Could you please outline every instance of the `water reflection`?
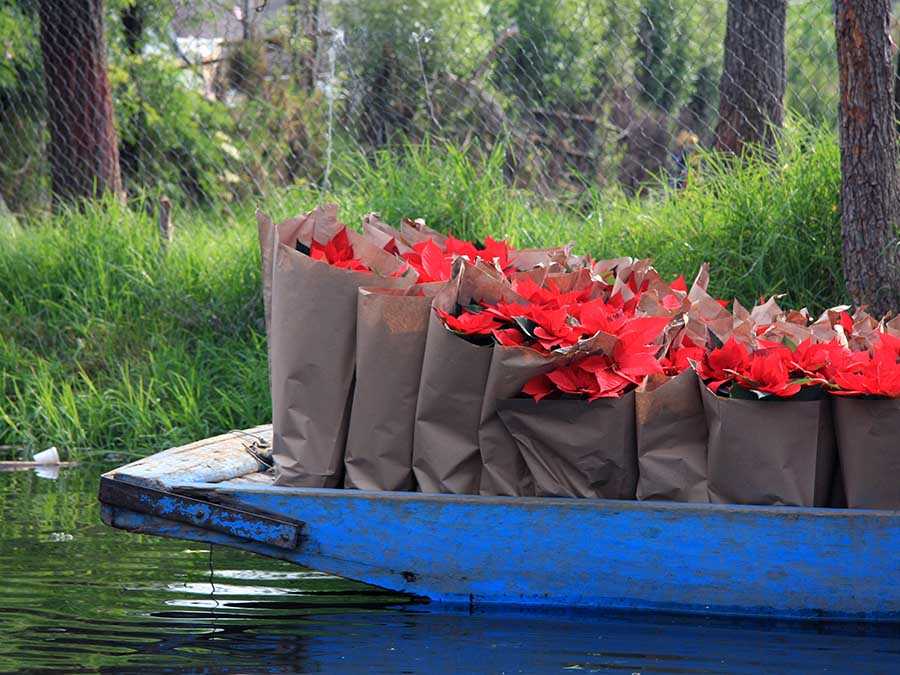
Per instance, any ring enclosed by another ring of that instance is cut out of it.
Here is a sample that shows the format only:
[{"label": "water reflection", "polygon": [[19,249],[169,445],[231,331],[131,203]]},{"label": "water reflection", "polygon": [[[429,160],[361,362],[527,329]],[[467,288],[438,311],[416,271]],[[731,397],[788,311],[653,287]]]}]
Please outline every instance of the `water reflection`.
[{"label": "water reflection", "polygon": [[31,472],[0,473],[0,671],[35,670],[169,672],[560,672],[662,673],[823,672],[900,673],[900,635],[892,628],[745,623],[648,617],[631,619],[570,614],[526,615],[519,613],[439,613],[420,605],[404,605],[404,598],[315,572],[233,551],[113,531],[100,524],[96,502],[97,468],[83,467],[62,471],[57,481],[39,479]]}]

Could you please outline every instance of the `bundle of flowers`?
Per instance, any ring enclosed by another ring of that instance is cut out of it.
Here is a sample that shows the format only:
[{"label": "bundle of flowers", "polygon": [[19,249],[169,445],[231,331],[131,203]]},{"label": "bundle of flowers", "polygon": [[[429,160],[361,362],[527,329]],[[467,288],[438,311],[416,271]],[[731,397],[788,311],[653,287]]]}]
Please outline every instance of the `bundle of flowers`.
[{"label": "bundle of flowers", "polygon": [[328,205],[275,225],[264,214],[258,214],[270,361],[274,436],[273,447],[277,483],[308,487],[339,487],[343,481],[344,444],[349,422],[346,412],[351,398],[355,367],[357,302],[360,287],[370,285],[398,288],[412,286],[415,274],[405,273],[403,260],[385,251],[378,243],[349,229],[337,219],[337,206]]},{"label": "bundle of flowers", "polygon": [[504,241],[498,241],[488,236],[483,245],[477,246],[473,243],[461,240],[448,236],[442,244],[432,239],[427,239],[412,246],[412,250],[399,254],[418,275],[420,283],[451,280],[454,262],[460,257],[471,263],[480,262],[496,267],[500,272],[507,274],[514,270],[510,261],[511,247]]},{"label": "bundle of flowers", "polygon": [[898,450],[898,436],[900,432],[900,339],[883,324],[884,332],[879,332],[870,350],[846,353],[843,361],[829,379],[834,394],[833,405],[843,484],[847,505],[852,508],[900,509],[900,454]]},{"label": "bundle of flowers", "polygon": [[[642,293],[651,283],[649,279],[632,290],[633,281],[626,286],[629,290],[628,299],[611,284],[585,271],[546,277],[541,284],[528,275],[517,276],[511,282],[511,288],[522,300],[492,303],[481,301],[458,307],[455,313],[438,310],[438,314],[450,330],[460,335],[482,341],[487,338],[502,346],[528,347],[545,354],[560,350],[570,350],[580,343],[601,334],[627,340],[620,350],[623,356],[632,350],[636,341],[651,326],[652,340],[656,340],[661,332],[672,320],[671,315],[655,316],[639,314],[638,308]],[[680,281],[676,280],[675,286],[669,287],[664,302],[680,307],[686,293],[678,288]]]},{"label": "bundle of flowers", "polygon": [[[479,438],[485,467],[496,466],[490,478],[504,490],[514,490],[513,475],[502,470],[516,450],[524,458],[538,495],[601,496],[611,498],[633,498],[637,474],[634,453],[634,402],[629,393],[650,373],[663,372],[658,357],[663,334],[688,295],[682,281],[664,285],[648,262],[625,260],[605,269],[606,262],[596,263],[584,274],[565,277],[565,288],[552,277],[539,284],[528,278],[517,279],[513,286],[525,302],[484,305],[459,315],[474,314],[467,325],[449,321],[459,330],[476,324],[496,342],[482,413],[482,426]],[[651,300],[644,305],[658,307],[661,316],[644,315],[641,308],[645,293]],[[568,436],[563,448],[559,443],[560,433]],[[531,398],[517,398],[521,393]]]},{"label": "bundle of flowers", "polygon": [[639,471],[636,497],[641,500],[659,500],[694,502],[708,502],[707,475],[707,431],[697,376],[692,366],[703,358],[712,328],[727,315],[724,302],[716,300],[707,294],[708,270],[704,264],[686,297],[686,307],[680,308],[678,318],[667,327],[659,355],[660,372],[650,373],[634,392],[637,456]]},{"label": "bundle of flowers", "polygon": [[849,352],[831,333],[822,332],[815,338],[807,311],[782,311],[775,296],[748,310],[736,302],[732,304],[732,328],[724,342],[719,341],[695,364],[702,383],[701,392],[708,428],[708,489],[712,502],[820,506],[829,505],[835,459],[835,447],[830,404],[826,393],[828,382]]},{"label": "bundle of flowers", "polygon": [[[312,259],[321,261],[338,268],[364,272],[372,272],[370,268],[356,257],[346,227],[342,227],[328,240],[324,244],[313,239],[308,249],[308,254]],[[297,245],[298,251],[305,252],[303,244],[298,241]]]}]

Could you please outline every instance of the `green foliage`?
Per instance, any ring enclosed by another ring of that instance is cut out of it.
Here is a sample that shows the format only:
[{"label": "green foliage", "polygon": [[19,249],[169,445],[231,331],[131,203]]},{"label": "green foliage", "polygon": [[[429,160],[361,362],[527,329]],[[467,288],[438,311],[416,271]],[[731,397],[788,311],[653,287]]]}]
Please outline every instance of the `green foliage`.
[{"label": "green foliage", "polygon": [[234,147],[232,118],[223,104],[206,99],[185,81],[190,75],[172,59],[166,57],[122,54],[116,62],[110,64],[109,73],[114,98],[120,144],[120,159],[127,191],[132,194],[150,193],[167,195],[174,200],[198,204],[226,199],[229,195],[229,182],[238,182],[231,168],[241,157]]},{"label": "green foliage", "polygon": [[786,106],[816,123],[835,123],[838,104],[838,76],[834,30],[834,18],[830,2],[788,3],[786,41],[787,69]]},{"label": "green foliage", "polygon": [[491,18],[497,34],[514,25],[519,33],[507,43],[500,53],[493,73],[494,81],[500,90],[518,98],[527,105],[542,105],[549,99],[557,99],[563,84],[563,78],[571,74],[571,68],[585,44],[577,36],[568,34],[562,13],[557,10],[557,0],[510,0],[492,5]]},{"label": "green foliage", "polygon": [[36,14],[36,4],[28,0],[0,0],[0,193],[10,210],[19,211],[26,207],[42,207],[47,205],[47,191],[49,187],[48,166],[44,154],[45,130],[41,120],[44,113],[44,92]]},{"label": "green foliage", "polygon": [[258,259],[252,227],[228,227],[212,213],[192,221],[187,214],[175,213],[180,233],[168,254],[162,255],[152,219],[111,202],[60,215],[52,221],[3,232],[0,272],[0,441],[39,447],[54,442],[77,455],[85,449],[109,449],[135,452],[170,445],[268,418],[267,369],[259,293]]},{"label": "green foliage", "polygon": [[675,32],[676,22],[676,8],[667,0],[646,0],[640,11],[637,42],[638,62],[636,77],[642,96],[648,101],[663,110],[669,111],[680,92],[683,83],[686,60],[685,48],[686,42]]}]

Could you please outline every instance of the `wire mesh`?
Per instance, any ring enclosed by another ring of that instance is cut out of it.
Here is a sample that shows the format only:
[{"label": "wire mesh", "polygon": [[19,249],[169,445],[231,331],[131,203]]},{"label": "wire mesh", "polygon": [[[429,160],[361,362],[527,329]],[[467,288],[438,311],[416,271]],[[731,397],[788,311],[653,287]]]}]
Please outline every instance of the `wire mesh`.
[{"label": "wire mesh", "polygon": [[[448,143],[477,158],[501,148],[509,183],[551,197],[594,187],[639,193],[655,180],[678,186],[696,149],[713,145],[729,120],[718,116],[729,3],[724,0],[249,0],[0,0],[0,207],[19,214],[49,208],[54,200],[112,189],[130,195],[165,196],[182,206],[233,204],[302,187],[328,188],[350,176],[339,168],[424,141]],[[776,73],[744,72],[736,84],[750,98],[782,76],[786,111],[818,123],[833,124],[838,104],[831,3],[827,0],[759,0],[758,5],[783,10],[784,39],[761,30],[731,56],[754,53]],[[731,11],[743,12],[758,0],[731,0]]]}]

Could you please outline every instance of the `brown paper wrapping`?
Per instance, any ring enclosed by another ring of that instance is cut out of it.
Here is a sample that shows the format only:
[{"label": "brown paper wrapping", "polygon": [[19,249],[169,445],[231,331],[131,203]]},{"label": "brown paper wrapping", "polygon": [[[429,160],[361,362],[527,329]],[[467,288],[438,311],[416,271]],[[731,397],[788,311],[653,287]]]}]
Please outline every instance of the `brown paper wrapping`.
[{"label": "brown paper wrapping", "polygon": [[639,473],[636,494],[638,500],[663,500],[685,502],[708,502],[707,477],[707,430],[697,374],[689,369],[674,377],[648,378],[648,382],[635,392],[637,450]]},{"label": "brown paper wrapping", "polygon": [[485,386],[478,435],[478,440],[483,466],[480,490],[481,495],[527,496],[535,494],[533,480],[516,442],[497,414],[497,406],[499,401],[517,396],[528,381],[536,376],[550,371],[563,359],[558,356],[548,356],[527,347],[495,345]]},{"label": "brown paper wrapping", "polygon": [[813,401],[731,399],[717,396],[701,385],[701,392],[708,428],[708,483],[711,502],[719,503],[800,506],[828,506],[836,453],[829,399]]},{"label": "brown paper wrapping", "polygon": [[410,491],[415,488],[412,466],[413,430],[426,337],[433,296],[444,284],[427,284],[405,289],[360,289],[357,308],[356,345],[356,374],[350,423],[345,452],[345,487],[362,489]]},{"label": "brown paper wrapping", "polygon": [[[548,355],[528,347],[495,345],[485,388],[478,437],[483,466],[480,490],[481,495],[526,496],[534,494],[533,481],[516,443],[497,414],[497,401],[517,397],[527,382],[535,376],[549,372],[562,363],[581,354],[597,351],[600,340],[583,342],[565,353],[557,352]],[[573,272],[547,275],[563,292],[586,288],[592,283],[589,270],[585,269]]]},{"label": "brown paper wrapping", "polygon": [[[297,241],[306,244],[314,237],[325,242],[342,226],[336,221],[336,208],[325,207],[275,226],[260,219],[264,240],[272,244],[274,250],[263,261],[272,265],[270,300],[269,341],[273,411],[273,457],[276,468],[276,484],[307,487],[336,487],[342,484],[343,456],[349,418],[355,358],[357,288],[364,285],[409,286],[413,278],[381,278],[375,274],[343,270],[313,259],[294,249]],[[363,242],[353,241],[358,256],[368,264],[386,271],[394,258],[374,247],[372,251]]]},{"label": "brown paper wrapping", "polygon": [[900,510],[900,399],[858,399],[834,396],[833,401],[838,447],[848,508],[858,508]]},{"label": "brown paper wrapping", "polygon": [[617,499],[634,499],[638,472],[635,441],[634,396],[633,391],[617,399],[601,399],[591,402],[576,400],[555,400],[509,399],[498,402],[499,417],[516,442],[534,478],[536,495]]},{"label": "brown paper wrapping", "polygon": [[[478,494],[482,474],[478,440],[478,430],[486,381],[491,361],[492,345],[476,345],[448,330],[433,311],[429,319],[416,412],[413,442],[413,468],[416,481],[421,491],[461,494]],[[513,293],[507,281],[494,275],[491,269],[482,265],[458,264],[458,274],[435,298],[433,306],[444,311],[453,311],[457,304],[467,304],[474,300],[515,302],[521,299]]]}]

